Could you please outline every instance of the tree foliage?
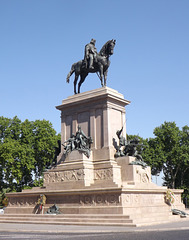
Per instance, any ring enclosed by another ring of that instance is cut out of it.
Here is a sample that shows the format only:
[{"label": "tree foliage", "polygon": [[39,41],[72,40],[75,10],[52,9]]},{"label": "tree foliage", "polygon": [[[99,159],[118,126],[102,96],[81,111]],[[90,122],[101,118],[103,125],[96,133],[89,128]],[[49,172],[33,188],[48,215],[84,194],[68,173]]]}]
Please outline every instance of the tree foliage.
[{"label": "tree foliage", "polygon": [[[23,123],[17,116],[12,119],[0,117],[0,191],[9,187],[12,190],[19,191],[24,188],[35,186],[42,184],[42,175],[45,169],[51,164],[54,154],[54,149],[57,145],[57,141],[60,140],[60,134],[57,135],[50,122],[45,120],[30,121],[26,119]],[[189,188],[189,126],[184,126],[181,130],[176,126],[175,122],[165,122],[160,126],[155,128],[154,133],[155,137],[147,139],[134,135],[128,135],[127,140],[133,139],[136,137],[140,139],[140,144],[137,148],[138,152],[142,154],[143,159],[152,169],[152,175],[156,175],[163,171],[164,175],[164,185],[166,185],[170,188],[184,188],[187,192]]]},{"label": "tree foliage", "polygon": [[54,147],[57,146],[57,142],[60,138],[60,135],[56,135],[56,131],[52,127],[52,125],[49,121],[43,120],[30,121],[26,119],[23,123],[16,115],[13,119],[6,118],[4,117],[0,117],[0,190],[8,187],[12,190],[16,190],[18,191],[28,186],[32,186],[39,181],[45,168],[49,166],[53,158],[54,152]]},{"label": "tree foliage", "polygon": [[164,175],[164,185],[166,185],[170,188],[179,188],[185,185],[189,186],[189,180],[188,176],[189,170],[189,126],[184,126],[181,131],[176,125],[175,122],[165,122],[159,127],[155,127],[154,132],[155,138],[148,139],[148,143],[144,149],[143,156],[145,160],[152,168],[152,174],[156,175],[162,171],[163,171]]}]

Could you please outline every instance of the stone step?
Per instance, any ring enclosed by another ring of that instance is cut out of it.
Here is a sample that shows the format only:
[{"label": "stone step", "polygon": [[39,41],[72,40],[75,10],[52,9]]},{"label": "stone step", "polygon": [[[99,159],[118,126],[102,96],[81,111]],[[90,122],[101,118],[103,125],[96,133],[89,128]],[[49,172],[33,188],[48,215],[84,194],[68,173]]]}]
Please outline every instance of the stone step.
[{"label": "stone step", "polygon": [[171,211],[167,211],[165,212],[153,212],[145,214],[140,214],[134,213],[129,215],[117,214],[42,214],[12,214],[6,213],[2,215],[0,215],[0,219],[2,217],[25,217],[32,218],[36,217],[45,218],[50,218],[54,217],[59,218],[80,218],[89,219],[87,218],[94,219],[105,219],[103,218],[109,219],[113,219],[111,218],[117,219],[121,219],[146,218],[161,217],[165,217],[174,216]]},{"label": "stone step", "polygon": [[88,226],[86,225],[95,226],[122,226],[131,227],[135,227],[138,225],[131,223],[105,223],[103,224],[99,222],[52,222],[48,221],[50,222],[42,221],[21,221],[5,220],[0,220],[0,223],[16,223],[20,224],[18,223],[25,224],[41,224],[58,225],[81,225]]},{"label": "stone step", "polygon": [[128,226],[133,227],[131,226],[136,226],[130,218],[129,220],[129,216],[125,215],[113,215],[105,214],[107,215],[101,214],[92,215],[80,214],[69,214],[65,215],[65,214],[56,215],[44,214],[45,215],[39,214],[3,214],[5,215],[0,215],[0,222],[13,223],[34,223],[39,224],[37,223],[48,224],[67,224],[72,225],[70,224],[77,225],[121,225]]},{"label": "stone step", "polygon": [[172,215],[172,213],[170,212],[159,212],[155,213],[141,215],[137,214],[126,215],[118,214],[42,214],[6,214],[0,215],[0,219],[3,218],[3,219],[6,218],[36,218],[47,219],[51,218],[62,219],[62,218],[67,219],[91,219],[115,219],[122,220],[139,219],[143,218],[147,219],[158,218],[162,218],[177,217],[177,215]]},{"label": "stone step", "polygon": [[88,219],[80,218],[77,219],[73,218],[57,218],[54,216],[55,218],[37,218],[39,217],[31,218],[24,218],[9,217],[11,218],[4,217],[0,217],[0,223],[18,223],[37,224],[48,224],[63,225],[61,224],[68,225],[94,225],[98,226],[102,225],[107,226],[121,226],[136,227],[136,224],[133,224],[132,220],[126,219],[102,219],[94,219],[86,218]]},{"label": "stone step", "polygon": [[150,218],[154,216],[155,217],[162,216],[167,217],[172,215],[172,214],[171,210],[166,207],[156,206],[155,207],[151,206],[149,207],[142,207],[139,209],[140,208],[136,208],[135,212],[133,209],[129,209],[127,210],[127,214],[129,215],[131,219],[136,218],[141,218],[148,217],[146,218],[150,217]]},{"label": "stone step", "polygon": [[172,212],[168,211],[162,212],[159,211],[155,212],[151,211],[153,212],[147,212],[149,211],[142,213],[139,214],[135,213],[130,214],[130,218],[147,218],[160,217],[164,217],[169,218],[167,217],[172,216]]},{"label": "stone step", "polygon": [[151,225],[155,224],[164,223],[172,221],[176,221],[180,219],[180,217],[176,215],[172,215],[168,214],[168,215],[160,213],[156,213],[158,214],[152,214],[148,216],[150,217],[137,217],[133,215],[131,219],[128,215],[122,215],[118,214],[113,215],[107,214],[108,215],[102,214],[87,215],[85,214],[81,215],[75,214],[68,214],[66,215],[62,214],[58,215],[38,214],[8,214],[0,215],[0,223],[17,223],[40,224],[54,224],[61,225],[61,224],[68,225],[93,225],[100,226],[98,225],[115,226],[123,226],[134,227],[138,226]]},{"label": "stone step", "polygon": [[139,225],[149,225],[158,223],[171,222],[178,221],[180,218],[180,216],[176,215],[178,216],[174,215],[170,216],[165,216],[161,215],[163,216],[155,216],[140,218],[133,219],[133,223],[137,224],[137,225],[141,224]]},{"label": "stone step", "polygon": [[65,217],[60,218],[56,218],[56,216],[51,216],[51,218],[47,218],[33,217],[8,217],[0,218],[0,220],[13,221],[17,222],[18,221],[23,221],[27,222],[33,220],[31,221],[35,221],[42,222],[40,221],[51,222],[63,222],[61,223],[68,222],[78,222],[76,223],[85,222],[89,223],[98,221],[97,222],[102,224],[107,223],[130,223],[134,222],[130,219],[118,219],[110,218],[112,219],[103,218],[95,219],[89,218],[83,219],[85,218],[79,218],[79,216],[76,220],[76,218],[63,218]]},{"label": "stone step", "polygon": [[127,215],[117,214],[92,214],[94,215],[86,214],[42,214],[44,215],[40,214],[3,214],[5,215],[0,215],[0,218],[11,217],[27,217],[32,218],[36,217],[45,218],[50,218],[54,217],[59,218],[85,218],[83,219],[92,218],[96,219],[95,218],[102,219],[106,218],[107,219],[111,218],[120,219],[127,219],[131,218]]},{"label": "stone step", "polygon": [[137,224],[138,225],[150,225],[156,223],[170,222],[177,221],[181,218],[180,217],[179,215],[173,215],[171,211],[168,211],[164,212],[156,212],[149,213],[142,215],[141,214],[139,215],[135,214],[137,215],[132,214],[131,213],[130,218],[133,219],[133,223]]}]

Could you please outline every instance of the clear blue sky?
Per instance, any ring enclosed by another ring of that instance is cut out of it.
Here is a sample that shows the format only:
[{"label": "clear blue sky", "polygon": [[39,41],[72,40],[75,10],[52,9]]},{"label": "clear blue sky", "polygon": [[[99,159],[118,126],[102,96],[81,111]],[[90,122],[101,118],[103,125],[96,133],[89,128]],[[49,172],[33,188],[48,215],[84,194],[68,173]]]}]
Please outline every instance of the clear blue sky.
[{"label": "clear blue sky", "polygon": [[[73,76],[70,84],[66,84],[66,77],[73,63],[83,59],[84,47],[92,38],[96,38],[96,45],[98,52],[107,40],[116,39],[116,44],[109,69],[107,86],[115,89],[122,93],[126,99],[132,102],[127,108],[127,134],[137,134],[144,138],[153,137],[154,128],[161,125],[164,121],[175,121],[179,128],[189,124],[189,113],[188,109],[189,99],[189,0],[97,0],[93,1],[83,0],[0,0],[0,79],[1,83],[0,104],[0,116],[11,118],[17,115],[23,122],[26,118],[30,120],[43,119],[49,120],[57,132],[60,132],[60,112],[54,107],[61,104],[62,100],[73,94]],[[86,91],[101,87],[100,82],[96,74],[90,74],[82,86],[82,91]]]}]

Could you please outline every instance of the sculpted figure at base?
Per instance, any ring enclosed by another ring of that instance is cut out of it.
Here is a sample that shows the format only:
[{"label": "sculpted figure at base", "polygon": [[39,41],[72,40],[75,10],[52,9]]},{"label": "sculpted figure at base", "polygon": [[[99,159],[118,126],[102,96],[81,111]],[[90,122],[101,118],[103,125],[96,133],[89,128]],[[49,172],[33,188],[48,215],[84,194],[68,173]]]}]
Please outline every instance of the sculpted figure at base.
[{"label": "sculpted figure at base", "polygon": [[53,205],[52,206],[48,208],[47,212],[44,213],[46,214],[61,214],[60,210],[59,212],[59,207],[55,204]]},{"label": "sculpted figure at base", "polygon": [[58,147],[54,147],[55,151],[54,152],[54,157],[50,166],[50,167],[47,168],[49,169],[56,166],[57,164],[57,158],[61,151],[61,141],[59,140],[56,142],[58,143]]},{"label": "sculpted figure at base", "polygon": [[[116,40],[110,40],[105,43],[101,49],[99,53],[98,54],[95,45],[96,41],[95,39],[91,39],[90,43],[85,46],[85,52],[84,59],[77,62],[73,64],[70,71],[67,76],[67,83],[69,83],[71,75],[75,72],[74,87],[74,92],[75,94],[80,93],[80,88],[85,79],[89,73],[96,73],[99,77],[101,82],[101,86],[106,86],[107,75],[110,64],[109,58],[113,53],[114,48]],[[78,84],[78,91],[76,88],[77,83],[79,76],[80,80]]]},{"label": "sculpted figure at base", "polygon": [[118,136],[119,140],[119,146],[117,148],[115,155],[115,157],[130,156],[135,157],[136,160],[129,164],[138,165],[140,165],[145,168],[147,165],[143,160],[141,155],[139,154],[137,150],[137,146],[142,145],[140,144],[139,143],[139,139],[137,138],[135,138],[129,141],[125,140],[127,139],[121,135],[123,128],[122,126],[122,129],[117,131],[116,134]]},{"label": "sculpted figure at base", "polygon": [[114,156],[118,157],[121,156],[125,156],[124,149],[127,144],[126,138],[122,136],[123,126],[120,131],[119,129],[116,133],[117,136],[119,140],[119,145],[117,149],[116,155]]},{"label": "sculpted figure at base", "polygon": [[143,168],[147,167],[147,164],[143,161],[142,156],[138,153],[137,149],[137,145],[138,146],[142,144],[139,144],[139,140],[140,139],[136,138],[132,140],[131,140],[129,144],[126,147],[125,152],[127,156],[132,156],[136,158],[137,159],[129,164],[137,165],[141,165]]},{"label": "sculpted figure at base", "polygon": [[75,149],[76,149],[75,136],[76,135],[72,134],[71,137],[62,144],[64,147],[65,153],[67,154]]},{"label": "sculpted figure at base", "polygon": [[73,151],[73,150],[77,150],[83,153],[88,157],[90,157],[90,151],[91,145],[93,142],[91,137],[90,136],[88,137],[85,135],[80,126],[78,126],[78,130],[75,135],[73,133],[71,137],[62,144],[64,147],[64,155],[67,156],[68,154],[69,153]]}]

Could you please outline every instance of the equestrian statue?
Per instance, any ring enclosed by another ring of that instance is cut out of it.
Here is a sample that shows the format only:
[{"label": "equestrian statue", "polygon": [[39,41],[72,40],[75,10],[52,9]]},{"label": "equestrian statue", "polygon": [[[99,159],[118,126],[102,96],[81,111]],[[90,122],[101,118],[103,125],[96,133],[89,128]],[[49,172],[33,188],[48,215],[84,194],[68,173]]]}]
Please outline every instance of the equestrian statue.
[{"label": "equestrian statue", "polygon": [[[95,73],[99,76],[101,83],[101,87],[106,86],[107,75],[108,69],[110,65],[109,57],[114,54],[113,53],[113,52],[116,40],[110,40],[105,43],[99,53],[97,51],[95,45],[96,41],[95,39],[91,39],[90,43],[85,46],[85,52],[84,59],[77,62],[73,64],[70,71],[67,76],[67,82],[68,84],[70,80],[70,76],[74,73],[75,73],[74,86],[74,92],[75,94],[80,93],[80,88],[85,79],[89,73]],[[78,92],[76,88],[76,87],[79,76],[80,76],[80,80],[78,84]]]}]

